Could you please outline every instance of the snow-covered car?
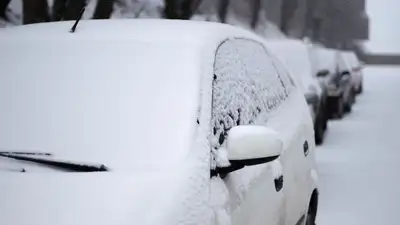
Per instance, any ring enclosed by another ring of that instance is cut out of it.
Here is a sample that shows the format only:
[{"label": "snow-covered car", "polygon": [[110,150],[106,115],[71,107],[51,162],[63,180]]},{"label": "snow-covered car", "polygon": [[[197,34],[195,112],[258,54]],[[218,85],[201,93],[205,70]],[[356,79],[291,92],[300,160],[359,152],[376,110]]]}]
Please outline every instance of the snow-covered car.
[{"label": "snow-covered car", "polygon": [[354,91],[357,95],[363,92],[363,67],[356,54],[352,51],[346,51],[343,53],[343,57],[347,65],[350,70],[350,72],[352,79],[352,83]]},{"label": "snow-covered car", "polygon": [[347,64],[343,58],[343,52],[334,49],[330,49],[319,47],[313,49],[313,59],[315,67],[314,71],[318,71],[317,76],[321,83],[326,87],[327,93],[327,100],[326,104],[327,110],[326,109],[327,114],[330,118],[334,117],[338,118],[342,118],[345,112],[350,112],[354,103],[354,97],[352,77],[351,76]]},{"label": "snow-covered car", "polygon": [[0,57],[2,61],[2,72],[0,76],[0,178],[1,220],[3,224],[12,225],[94,224],[99,225],[159,225],[193,224],[206,225],[245,224],[249,225],[314,224],[318,206],[317,172],[314,158],[315,146],[312,121],[303,93],[298,89],[290,76],[275,57],[266,50],[264,40],[249,32],[227,25],[204,22],[140,19],[130,20],[81,21],[74,33],[69,32],[73,22],[48,23],[9,28],[0,31]]},{"label": "snow-covered car", "polygon": [[315,133],[315,140],[317,144],[323,144],[324,136],[327,126],[328,118],[325,111],[326,106],[326,92],[323,86],[319,82],[314,73],[311,59],[310,50],[311,46],[302,41],[298,40],[287,39],[285,40],[269,40],[267,43],[267,48],[277,55],[284,65],[285,65],[296,80],[306,99],[313,119]]}]

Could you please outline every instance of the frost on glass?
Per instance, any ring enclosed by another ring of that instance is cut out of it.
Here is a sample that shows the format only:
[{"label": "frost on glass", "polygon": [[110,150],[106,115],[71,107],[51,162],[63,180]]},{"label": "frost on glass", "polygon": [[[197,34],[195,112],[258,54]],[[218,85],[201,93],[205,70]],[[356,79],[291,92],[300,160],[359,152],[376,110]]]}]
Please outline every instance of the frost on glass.
[{"label": "frost on glass", "polygon": [[213,127],[212,132],[212,144],[214,149],[218,149],[224,145],[227,133],[233,126],[249,124],[266,124],[268,113],[279,105],[287,96],[271,59],[267,54],[263,46],[256,42],[243,39],[235,39],[224,42],[219,48],[216,55],[215,68],[213,84],[213,91],[212,104],[213,108],[212,117],[212,123]]}]

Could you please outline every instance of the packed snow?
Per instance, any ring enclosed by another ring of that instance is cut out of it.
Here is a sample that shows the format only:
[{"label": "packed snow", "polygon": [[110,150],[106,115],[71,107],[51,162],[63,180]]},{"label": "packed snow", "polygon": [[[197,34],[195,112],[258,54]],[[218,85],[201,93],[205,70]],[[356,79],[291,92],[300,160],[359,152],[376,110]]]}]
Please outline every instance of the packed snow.
[{"label": "packed snow", "polygon": [[400,154],[399,150],[400,142],[398,131],[400,124],[399,116],[400,112],[400,103],[396,100],[400,94],[400,67],[368,67],[364,73],[364,93],[358,97],[351,113],[342,120],[330,122],[324,145],[318,148],[316,153],[320,180],[320,192],[319,213],[316,224],[327,225],[371,225],[375,224],[384,225],[399,224],[398,214],[400,210]]}]

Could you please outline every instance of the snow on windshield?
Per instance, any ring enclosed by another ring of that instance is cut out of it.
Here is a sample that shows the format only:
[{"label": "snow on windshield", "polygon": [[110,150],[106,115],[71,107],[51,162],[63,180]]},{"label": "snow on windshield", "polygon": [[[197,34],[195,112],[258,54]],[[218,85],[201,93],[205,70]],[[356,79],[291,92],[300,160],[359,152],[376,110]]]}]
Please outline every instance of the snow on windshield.
[{"label": "snow on windshield", "polygon": [[196,122],[197,101],[199,89],[198,85],[200,67],[196,54],[198,47],[187,44],[159,44],[127,42],[126,40],[111,41],[97,40],[62,41],[52,40],[37,40],[30,42],[24,41],[9,41],[1,44],[2,72],[0,76],[0,103],[2,107],[0,114],[0,148],[4,149],[51,152],[60,158],[105,164],[111,168],[144,167],[152,167],[175,163],[183,158],[189,149]]}]

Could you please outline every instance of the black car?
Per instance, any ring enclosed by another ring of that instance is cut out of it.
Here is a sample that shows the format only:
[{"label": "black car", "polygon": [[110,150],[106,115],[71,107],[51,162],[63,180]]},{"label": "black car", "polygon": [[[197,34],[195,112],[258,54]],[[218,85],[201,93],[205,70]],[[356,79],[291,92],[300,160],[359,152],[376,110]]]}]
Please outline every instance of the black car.
[{"label": "black car", "polygon": [[355,95],[352,82],[351,71],[348,67],[344,60],[342,52],[337,52],[337,64],[335,73],[327,79],[327,87],[328,99],[327,104],[328,106],[328,110],[330,117],[343,118],[344,113],[348,113],[352,111],[352,106],[355,101]]},{"label": "black car", "polygon": [[351,72],[343,58],[343,53],[339,51],[332,49],[326,49],[320,48],[315,50],[316,68],[316,74],[324,88],[326,95],[325,114],[330,118],[342,118],[344,114],[351,111],[355,99],[355,95],[352,82],[351,76]]}]

